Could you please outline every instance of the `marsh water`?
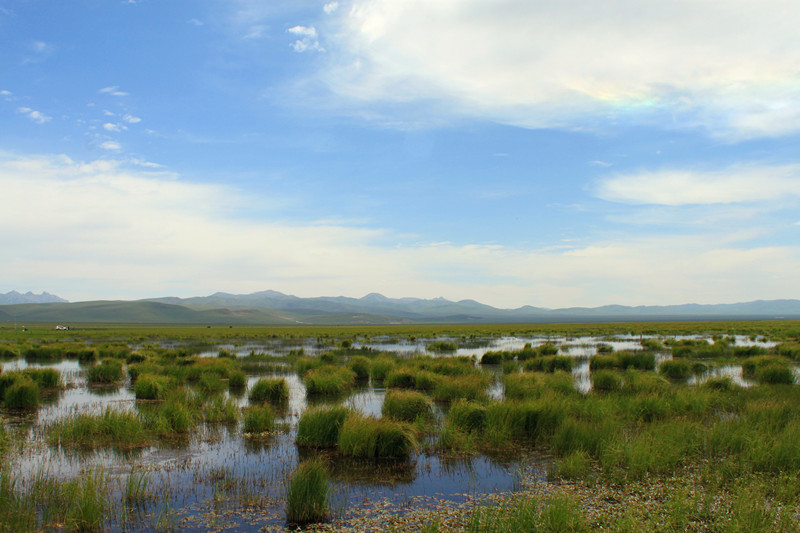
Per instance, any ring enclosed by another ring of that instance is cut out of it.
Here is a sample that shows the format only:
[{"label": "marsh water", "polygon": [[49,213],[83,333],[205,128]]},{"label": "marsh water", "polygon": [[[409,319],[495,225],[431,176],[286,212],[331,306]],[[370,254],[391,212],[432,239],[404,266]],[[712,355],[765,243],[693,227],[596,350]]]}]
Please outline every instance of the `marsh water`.
[{"label": "marsh water", "polygon": [[[294,440],[299,416],[311,402],[298,375],[287,368],[273,367],[268,371],[248,374],[248,388],[260,377],[279,376],[287,379],[290,393],[288,406],[278,414],[286,430],[267,440],[251,440],[243,436],[239,428],[222,425],[206,425],[187,438],[125,453],[106,449],[84,452],[69,451],[46,444],[48,426],[75,413],[101,413],[109,407],[119,410],[136,410],[137,402],[129,382],[113,388],[88,387],[83,366],[74,360],[42,365],[22,359],[2,362],[3,371],[42,366],[60,370],[66,389],[43,399],[43,407],[25,416],[6,413],[4,417],[18,444],[6,458],[22,486],[44,475],[67,480],[95,468],[101,468],[112,490],[122,493],[133,474],[143,481],[148,497],[132,512],[108,518],[106,530],[147,531],[155,529],[250,531],[285,527],[284,498],[285,479],[302,458]],[[491,493],[513,491],[520,487],[520,480],[546,479],[551,460],[547,455],[532,450],[512,458],[481,455],[453,460],[435,454],[419,453],[402,462],[359,461],[330,454],[329,459],[335,515],[345,519],[373,512],[391,512],[402,509],[434,506],[441,502],[463,502]],[[590,391],[589,357],[597,352],[598,344],[610,345],[616,351],[642,349],[640,336],[558,338],[554,337],[510,337],[460,340],[458,350],[441,356],[474,356],[477,362],[486,351],[519,350],[528,342],[534,347],[547,342],[558,345],[560,353],[577,359],[572,372],[576,388],[583,393]],[[259,343],[213,345],[201,352],[200,356],[216,356],[221,348],[241,356],[260,354],[280,356],[302,348],[307,355],[319,354],[332,347],[312,339],[300,341],[271,340]],[[407,356],[426,353],[426,345],[435,339],[399,339],[386,337],[359,341],[352,346]],[[338,402],[369,415],[380,416],[385,392],[383,388],[365,384]],[[738,365],[723,365],[691,377],[688,384],[695,385],[716,375],[727,375],[742,386],[751,386]],[[503,398],[502,371],[496,366],[485,365],[482,370],[493,375],[489,396]],[[767,348],[774,344],[736,337],[736,346],[758,345]],[[248,404],[246,392],[237,396],[225,391],[243,407]],[[435,404],[436,416],[443,418],[447,405]],[[656,363],[671,357],[668,350],[656,354]]]}]

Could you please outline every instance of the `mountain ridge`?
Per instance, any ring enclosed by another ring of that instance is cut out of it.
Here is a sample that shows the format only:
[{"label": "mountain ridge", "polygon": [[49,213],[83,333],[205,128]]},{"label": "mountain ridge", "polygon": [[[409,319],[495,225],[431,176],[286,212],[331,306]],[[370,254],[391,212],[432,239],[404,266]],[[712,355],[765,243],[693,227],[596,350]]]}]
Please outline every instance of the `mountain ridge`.
[{"label": "mountain ridge", "polygon": [[607,305],[596,307],[577,307],[550,309],[527,305],[512,309],[497,308],[469,299],[454,302],[441,297],[431,299],[409,298],[390,298],[374,292],[360,298],[327,296],[304,298],[271,290],[265,290],[248,294],[214,293],[208,296],[151,298],[133,301],[105,300],[82,302],[67,302],[61,298],[56,302],[6,304],[0,307],[0,321],[58,322],[164,323],[187,324],[340,325],[466,323],[517,323],[687,320],[762,319],[800,319],[800,299],[764,300],[726,304],[690,304],[650,306]]}]

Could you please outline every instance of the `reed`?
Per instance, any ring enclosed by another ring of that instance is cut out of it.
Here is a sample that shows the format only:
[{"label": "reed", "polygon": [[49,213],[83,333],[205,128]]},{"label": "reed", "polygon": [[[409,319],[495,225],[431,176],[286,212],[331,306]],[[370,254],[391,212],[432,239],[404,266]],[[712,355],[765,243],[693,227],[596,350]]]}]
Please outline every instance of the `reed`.
[{"label": "reed", "polygon": [[486,389],[488,386],[491,378],[485,374],[469,374],[442,379],[438,381],[432,393],[433,400],[442,401],[453,401],[458,399],[479,400],[486,398]]},{"label": "reed", "polygon": [[534,358],[526,361],[523,366],[525,371],[549,372],[551,373],[557,371],[571,371],[573,366],[574,361],[573,357],[553,355]]},{"label": "reed", "polygon": [[677,380],[686,380],[692,373],[691,367],[687,361],[679,359],[674,359],[672,360],[666,360],[661,363],[658,370],[660,374],[670,379]]},{"label": "reed", "polygon": [[33,381],[26,376],[20,376],[4,391],[4,404],[6,408],[16,410],[25,410],[37,408],[40,402],[39,395],[39,386]]},{"label": "reed", "polygon": [[761,384],[768,384],[773,385],[777,384],[790,385],[795,383],[796,379],[793,371],[788,365],[777,363],[779,364],[770,364],[764,365],[758,368],[755,373],[756,380]]},{"label": "reed", "polygon": [[363,381],[369,379],[372,362],[367,357],[361,356],[353,356],[348,359],[347,366],[354,374],[357,380]]},{"label": "reed", "polygon": [[388,374],[396,365],[396,359],[385,356],[379,356],[371,361],[370,371],[370,375],[373,381],[380,382],[385,380]]},{"label": "reed", "polygon": [[161,400],[165,399],[168,392],[171,387],[171,381],[169,377],[150,374],[143,374],[138,377],[134,386],[134,390],[136,399],[143,400]]},{"label": "reed", "polygon": [[207,423],[223,423],[232,426],[238,423],[240,416],[240,410],[237,402],[232,398],[225,398],[221,395],[214,395],[211,400],[205,403],[203,410],[203,417]]},{"label": "reed", "polygon": [[447,422],[452,424],[456,428],[462,431],[480,433],[486,428],[486,406],[478,402],[461,399],[452,404],[447,414]]}]

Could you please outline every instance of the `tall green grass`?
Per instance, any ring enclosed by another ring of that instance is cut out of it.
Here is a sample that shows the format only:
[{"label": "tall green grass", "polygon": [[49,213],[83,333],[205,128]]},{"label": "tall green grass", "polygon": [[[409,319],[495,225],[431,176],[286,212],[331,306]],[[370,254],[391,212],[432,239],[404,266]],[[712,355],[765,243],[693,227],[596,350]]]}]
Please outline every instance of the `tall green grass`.
[{"label": "tall green grass", "polygon": [[88,383],[92,385],[107,385],[117,383],[123,379],[123,366],[120,361],[113,359],[105,359],[99,364],[89,367],[86,372]]},{"label": "tall green grass", "polygon": [[312,396],[336,396],[341,395],[352,389],[355,383],[355,373],[347,368],[327,365],[307,372],[303,379],[305,384],[307,393]]},{"label": "tall green grass", "polygon": [[381,419],[353,413],[344,421],[339,432],[338,449],[342,454],[360,458],[404,458],[417,451],[418,444],[411,430],[407,425],[387,419]]},{"label": "tall green grass", "polygon": [[389,390],[386,395],[382,407],[382,416],[401,421],[412,422],[419,419],[424,420],[429,420],[432,416],[432,408],[430,399],[425,395],[416,391],[398,390]]},{"label": "tall green grass", "polygon": [[301,416],[298,424],[297,435],[297,444],[301,446],[324,448],[333,448],[338,444],[340,430],[346,418],[350,415],[351,411],[345,407],[341,406],[326,407],[322,406],[308,409]]},{"label": "tall green grass", "polygon": [[89,449],[108,446],[118,449],[130,449],[148,446],[152,441],[152,437],[137,414],[130,412],[119,411],[108,408],[100,415],[80,414],[72,415],[58,422],[49,428],[47,439],[49,443],[66,447]]},{"label": "tall green grass", "polygon": [[310,523],[326,521],[329,513],[329,503],[330,481],[324,464],[320,458],[313,458],[300,463],[287,481],[286,490],[286,515],[288,524],[304,525]]},{"label": "tall green grass", "polygon": [[285,378],[261,378],[250,388],[249,398],[250,402],[257,403],[269,402],[275,404],[283,404],[289,401],[289,389],[288,384]]},{"label": "tall green grass", "polygon": [[275,413],[269,405],[249,406],[244,412],[244,420],[243,431],[248,434],[255,435],[272,431],[275,426]]}]

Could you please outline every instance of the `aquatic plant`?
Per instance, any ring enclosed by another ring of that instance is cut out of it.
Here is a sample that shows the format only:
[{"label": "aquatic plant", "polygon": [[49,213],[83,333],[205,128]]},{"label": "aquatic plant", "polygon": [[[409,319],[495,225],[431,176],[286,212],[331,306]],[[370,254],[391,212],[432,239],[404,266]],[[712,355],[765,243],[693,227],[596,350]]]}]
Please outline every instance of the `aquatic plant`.
[{"label": "aquatic plant", "polygon": [[563,356],[553,355],[551,356],[544,356],[531,359],[525,361],[523,367],[525,371],[554,372],[560,370],[570,372],[573,366],[574,358],[567,356]]},{"label": "aquatic plant", "polygon": [[432,415],[432,407],[429,398],[425,395],[416,391],[400,390],[389,390],[386,395],[382,407],[382,415],[386,417],[401,421],[412,422],[418,419],[429,419]]},{"label": "aquatic plant", "polygon": [[402,458],[407,457],[418,448],[417,440],[407,425],[387,419],[382,419],[364,416],[357,413],[353,413],[346,418],[339,431],[338,450],[345,455],[364,458]]},{"label": "aquatic plant", "polygon": [[165,376],[159,376],[151,374],[143,374],[138,377],[134,386],[134,390],[136,399],[153,400],[164,400],[170,387],[171,382],[169,378]]},{"label": "aquatic plant", "polygon": [[327,365],[310,371],[303,378],[307,393],[312,396],[335,396],[343,394],[352,388],[355,383],[355,374],[348,368]]},{"label": "aquatic plant", "polygon": [[370,377],[371,361],[367,357],[361,356],[353,356],[348,359],[347,366],[355,375],[357,380],[365,380]]},{"label": "aquatic plant", "polygon": [[274,412],[270,406],[266,405],[250,406],[244,410],[244,417],[243,432],[249,434],[254,435],[272,431],[275,425],[275,416]]},{"label": "aquatic plant", "polygon": [[88,383],[94,385],[104,385],[117,383],[123,379],[123,366],[120,361],[113,359],[104,359],[100,364],[94,365],[88,368],[86,372]]},{"label": "aquatic plant", "polygon": [[22,371],[22,375],[28,378],[38,385],[41,390],[51,390],[63,388],[63,384],[61,380],[61,375],[58,370],[50,368],[27,368]]},{"label": "aquatic plant", "polygon": [[206,402],[203,409],[203,415],[206,422],[211,423],[224,423],[230,425],[234,425],[239,422],[240,414],[240,410],[237,401],[232,398],[225,398],[221,395],[213,395],[210,401]]},{"label": "aquatic plant", "polygon": [[56,423],[48,429],[47,442],[67,447],[89,449],[108,446],[118,449],[128,449],[148,446],[153,441],[141,420],[135,413],[115,410],[108,407],[102,414],[78,414],[72,415]]},{"label": "aquatic plant", "polygon": [[661,363],[659,367],[659,373],[670,379],[681,380],[687,379],[692,373],[691,368],[688,362],[684,360],[674,360],[666,360]]},{"label": "aquatic plant", "polygon": [[796,380],[795,375],[792,369],[786,365],[773,363],[764,365],[757,368],[755,375],[757,382],[763,384],[785,384],[789,385],[795,383]]},{"label": "aquatic plant", "polygon": [[370,375],[373,381],[379,382],[384,381],[388,373],[395,367],[396,363],[395,359],[387,356],[379,356],[371,361],[370,371]]},{"label": "aquatic plant", "polygon": [[490,382],[490,377],[485,374],[473,374],[469,375],[455,376],[439,380],[438,381],[432,393],[433,400],[441,401],[453,401],[459,399],[478,400],[486,397],[486,389]]},{"label": "aquatic plant", "polygon": [[229,374],[228,383],[229,389],[236,391],[244,389],[247,383],[247,377],[244,371],[233,371]]},{"label": "aquatic plant", "polygon": [[33,381],[26,376],[20,376],[5,390],[4,397],[4,404],[6,408],[19,410],[36,408],[39,404],[39,386]]},{"label": "aquatic plant", "polygon": [[449,352],[453,352],[457,350],[458,346],[456,342],[450,341],[434,341],[426,344],[426,350],[432,352],[436,353]]},{"label": "aquatic plant", "polygon": [[291,524],[303,525],[326,520],[329,512],[329,502],[330,482],[324,464],[320,458],[312,458],[300,463],[287,481],[286,490],[286,510],[287,522]]},{"label": "aquatic plant", "polygon": [[496,365],[502,363],[506,359],[503,352],[491,352],[491,351],[483,354],[480,360],[480,364]]},{"label": "aquatic plant", "polygon": [[608,370],[601,370],[591,373],[591,379],[594,390],[606,392],[611,391],[619,391],[622,387],[622,377],[617,372]]},{"label": "aquatic plant", "polygon": [[464,431],[471,432],[481,432],[485,429],[486,423],[486,406],[478,402],[461,399],[452,404],[447,414],[447,421],[457,428]]},{"label": "aquatic plant", "polygon": [[297,444],[301,446],[324,448],[331,448],[337,446],[340,430],[346,418],[350,415],[351,411],[344,406],[336,406],[328,407],[322,406],[308,409],[303,412],[298,423],[297,436]]}]

